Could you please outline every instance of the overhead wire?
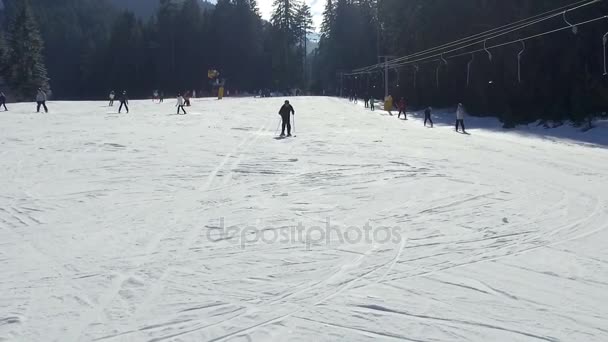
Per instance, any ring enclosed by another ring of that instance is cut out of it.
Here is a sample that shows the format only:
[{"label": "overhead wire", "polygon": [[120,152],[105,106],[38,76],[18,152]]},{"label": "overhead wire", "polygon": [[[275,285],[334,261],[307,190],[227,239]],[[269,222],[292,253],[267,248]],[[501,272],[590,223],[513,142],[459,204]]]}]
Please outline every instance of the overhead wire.
[{"label": "overhead wire", "polygon": [[[400,68],[405,66],[414,64],[415,65],[428,63],[442,60],[443,59],[451,59],[480,52],[489,50],[520,42],[526,41],[569,29],[573,26],[583,26],[602,20],[608,20],[608,15],[604,15],[596,18],[576,23],[573,25],[569,24],[566,26],[525,37],[516,39],[511,41],[505,42],[490,46],[485,46],[482,48],[475,50],[444,57],[444,54],[438,54],[421,58],[416,60],[406,61],[401,63],[389,65],[389,69],[393,69]],[[344,75],[358,75],[367,73],[371,71],[367,71],[353,72]],[[453,52],[458,50],[454,50]]]},{"label": "overhead wire", "polygon": [[[407,61],[413,58],[429,54],[438,51],[442,52],[428,57],[435,57],[467,48],[523,29],[554,18],[561,16],[565,17],[565,13],[579,9],[599,2],[602,0],[584,0],[567,5],[518,21],[496,28],[480,33],[463,38],[429,49],[391,60],[385,63],[380,63],[353,70],[353,72],[344,75],[349,75],[372,70],[388,66],[389,68],[395,65],[400,65],[402,61]],[[569,29],[578,26],[566,21]],[[443,51],[443,50],[452,48],[451,50]]]}]

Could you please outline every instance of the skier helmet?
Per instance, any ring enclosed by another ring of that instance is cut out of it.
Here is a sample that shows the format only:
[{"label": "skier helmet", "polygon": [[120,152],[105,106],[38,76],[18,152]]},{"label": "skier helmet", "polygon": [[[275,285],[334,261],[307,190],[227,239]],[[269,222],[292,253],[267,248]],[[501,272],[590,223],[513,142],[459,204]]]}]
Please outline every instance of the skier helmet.
[{"label": "skier helmet", "polygon": [[285,104],[289,104],[290,103],[287,99],[285,102]]}]

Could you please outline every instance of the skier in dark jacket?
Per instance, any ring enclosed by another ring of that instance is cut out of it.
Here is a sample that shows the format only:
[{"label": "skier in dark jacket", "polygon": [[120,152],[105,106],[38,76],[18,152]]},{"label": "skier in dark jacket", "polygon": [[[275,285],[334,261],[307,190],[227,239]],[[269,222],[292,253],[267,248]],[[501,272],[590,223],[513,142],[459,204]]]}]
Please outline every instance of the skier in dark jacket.
[{"label": "skier in dark jacket", "polygon": [[291,125],[290,114],[295,115],[295,111],[293,107],[290,105],[289,101],[286,100],[284,104],[281,108],[279,112],[280,117],[281,115],[282,121],[282,128],[281,137],[285,137],[285,128],[287,128],[287,136],[290,137],[291,135]]},{"label": "skier in dark jacket", "polygon": [[398,117],[399,119],[400,117],[400,115],[403,114],[404,116],[404,120],[407,120],[406,109],[406,102],[404,98],[402,97],[399,102],[398,105],[399,112]]},{"label": "skier in dark jacket", "polygon": [[2,92],[0,92],[0,108],[3,107],[4,107],[5,111],[9,111],[8,110],[6,106],[6,97],[4,93]]},{"label": "skier in dark jacket", "polygon": [[427,121],[430,122],[431,128],[433,128],[433,122],[431,116],[432,108],[428,106],[424,113],[425,114],[424,121],[424,125],[426,128],[427,122]]},{"label": "skier in dark jacket", "polygon": [[123,92],[119,99],[120,101],[119,113],[121,113],[123,106],[126,108],[127,113],[129,113],[128,100],[127,93],[128,92],[124,91]]}]

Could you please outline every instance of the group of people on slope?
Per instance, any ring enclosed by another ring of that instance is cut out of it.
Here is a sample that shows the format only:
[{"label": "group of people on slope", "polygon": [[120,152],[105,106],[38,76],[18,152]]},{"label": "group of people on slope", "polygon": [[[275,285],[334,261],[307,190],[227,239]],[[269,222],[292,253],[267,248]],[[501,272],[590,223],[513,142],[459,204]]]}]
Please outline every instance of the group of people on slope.
[{"label": "group of people on slope", "polygon": [[182,94],[180,93],[178,93],[178,103],[179,101],[180,96],[181,97],[183,101],[183,106],[190,107],[191,105],[191,99],[192,97],[196,98],[196,92],[194,89],[191,93],[191,91],[185,91],[182,96]]},{"label": "group of people on slope", "polygon": [[[127,113],[129,113],[129,109],[128,104],[129,103],[127,94],[126,90],[125,92],[124,90],[119,98],[120,104],[118,113],[121,113],[123,107],[123,105],[126,110]],[[109,105],[111,108],[114,104],[114,101],[116,97],[116,93],[112,90],[109,95]]]},{"label": "group of people on slope", "polygon": [[[392,116],[393,115],[392,111],[395,107],[399,110],[397,118],[400,118],[402,114],[405,121],[407,119],[407,106],[405,98],[403,96],[395,106],[395,104],[392,95],[388,95],[385,99],[384,106],[385,110]],[[465,111],[462,103],[459,103],[456,112],[456,117],[455,128],[458,133],[461,128],[462,133],[466,133],[464,122],[464,117]],[[432,129],[434,125],[432,118],[432,107],[428,106],[424,111],[424,126],[426,127],[428,123]],[[365,108],[370,108],[373,112],[375,109],[373,97],[366,95],[364,98],[365,104]],[[352,102],[357,103],[357,94],[352,92],[348,99]]]},{"label": "group of people on slope", "polygon": [[[187,96],[189,97],[185,97],[180,94],[177,95],[177,105],[176,103],[177,110],[177,114],[180,114],[180,111],[183,111],[183,114],[187,114],[186,109],[185,111],[185,106],[190,106],[190,99],[188,94]],[[129,113],[129,106],[128,108],[129,101],[126,90],[125,92],[124,90],[119,98],[120,105],[118,113],[121,113],[123,105],[127,113]],[[114,104],[114,101],[116,97],[114,90],[109,93],[109,105],[111,108]],[[159,103],[164,101],[164,94],[159,96]],[[154,95],[157,96],[157,94],[155,91]]]},{"label": "group of people on slope", "polygon": [[[407,120],[407,113],[406,111],[407,107],[406,102],[404,97],[402,97],[396,106],[395,106],[394,101],[392,95],[388,95],[385,99],[384,107],[387,112],[392,116],[392,110],[396,107],[398,110],[398,118],[400,118],[402,114],[405,120]],[[430,119],[431,127],[433,127],[433,124],[431,119],[429,115],[428,121]],[[431,110],[430,106],[427,110]]]},{"label": "group of people on slope", "polygon": [[[372,95],[371,97],[368,93],[363,96],[364,104],[365,108],[369,108],[371,111],[375,111],[375,100]],[[351,93],[349,96],[349,100],[357,105],[358,101],[358,95],[355,93]]]},{"label": "group of people on slope", "polygon": [[165,98],[164,91],[154,90],[153,93],[153,102],[156,101],[158,101],[159,104],[164,102],[164,96]]},{"label": "group of people on slope", "polygon": [[[458,132],[460,127],[462,129],[462,133],[466,133],[464,122],[464,117],[465,111],[462,103],[459,103],[457,107],[456,114],[455,130]],[[431,115],[432,113],[432,107],[428,106],[424,111],[424,126],[426,127],[429,122],[432,129],[434,126]],[[406,108],[406,103],[404,98],[402,97],[398,103],[397,107],[398,111],[399,109],[398,118],[403,114],[405,120],[407,120]],[[392,114],[393,102],[392,98],[389,94],[385,103],[385,107],[391,116]]]},{"label": "group of people on slope", "polygon": [[[38,88],[37,93],[35,98],[37,105],[37,113],[39,113],[41,108],[44,108],[45,113],[48,113],[48,109],[46,105],[47,98],[47,94],[46,93],[42,88]],[[7,99],[5,94],[1,91],[0,92],[0,108],[4,108],[4,111],[8,111],[8,109],[6,105],[6,101]]]}]

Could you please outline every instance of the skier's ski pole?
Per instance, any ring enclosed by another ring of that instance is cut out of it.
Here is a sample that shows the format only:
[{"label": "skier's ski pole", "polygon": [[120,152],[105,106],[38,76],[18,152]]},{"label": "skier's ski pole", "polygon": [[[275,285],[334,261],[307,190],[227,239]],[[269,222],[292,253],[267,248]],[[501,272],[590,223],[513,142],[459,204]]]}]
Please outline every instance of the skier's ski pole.
[{"label": "skier's ski pole", "polygon": [[275,135],[274,133],[275,137],[277,135],[280,128],[282,119],[279,119],[278,126],[277,124],[277,129],[275,131]]},{"label": "skier's ski pole", "polygon": [[294,138],[295,136],[297,132],[296,133],[296,128],[295,115],[292,115],[293,119],[293,124]]}]

